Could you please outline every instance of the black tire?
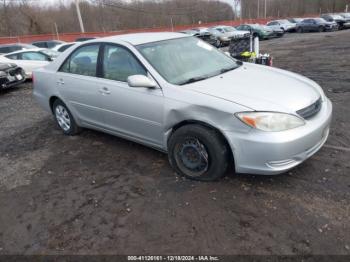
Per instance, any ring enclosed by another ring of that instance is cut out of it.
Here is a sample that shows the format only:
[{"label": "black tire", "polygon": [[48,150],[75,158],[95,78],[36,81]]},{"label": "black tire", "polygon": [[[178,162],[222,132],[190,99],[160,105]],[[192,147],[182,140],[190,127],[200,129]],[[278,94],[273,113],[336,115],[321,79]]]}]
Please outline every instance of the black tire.
[{"label": "black tire", "polygon": [[326,29],[322,26],[319,26],[318,31],[319,32],[324,32],[325,30]]},{"label": "black tire", "polygon": [[303,33],[304,31],[302,27],[298,27],[296,31],[298,32],[296,33]]},{"label": "black tire", "polygon": [[[214,181],[224,176],[229,165],[229,149],[226,142],[224,140],[215,130],[199,125],[191,124],[179,128],[172,134],[168,142],[168,157],[171,165],[179,175],[184,176],[190,179],[201,181]],[[193,165],[192,170],[187,166]]]},{"label": "black tire", "polygon": [[[54,115],[55,120],[58,126],[63,132],[66,135],[74,135],[78,134],[81,130],[81,129],[76,123],[70,111],[66,105],[59,99],[56,99],[52,107],[52,111]],[[69,119],[69,128],[65,129],[60,122],[57,110],[63,108],[65,111],[65,113],[62,113],[62,117],[63,117],[66,119],[70,118]],[[65,114],[65,118],[64,116]]]},{"label": "black tire", "polygon": [[215,43],[215,47],[220,48],[222,45],[220,40],[218,38]]}]

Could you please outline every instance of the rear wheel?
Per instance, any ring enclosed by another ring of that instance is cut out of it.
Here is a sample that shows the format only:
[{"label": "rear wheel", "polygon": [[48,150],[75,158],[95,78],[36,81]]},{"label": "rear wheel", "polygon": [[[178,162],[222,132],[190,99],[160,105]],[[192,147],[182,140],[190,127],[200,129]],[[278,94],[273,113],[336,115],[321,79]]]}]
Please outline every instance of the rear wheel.
[{"label": "rear wheel", "polygon": [[57,99],[53,104],[53,114],[54,112],[55,119],[59,127],[60,127],[64,134],[69,135],[74,135],[80,132],[80,128],[76,123],[72,115],[67,107],[61,100]]},{"label": "rear wheel", "polygon": [[297,29],[297,33],[303,33],[304,32],[303,29],[304,28],[298,27]]},{"label": "rear wheel", "polygon": [[198,125],[188,125],[178,128],[170,138],[168,144],[168,155],[171,166],[175,169],[178,174],[194,180],[205,181],[213,181],[222,177],[225,173],[229,164],[229,148],[224,140],[215,130]]}]

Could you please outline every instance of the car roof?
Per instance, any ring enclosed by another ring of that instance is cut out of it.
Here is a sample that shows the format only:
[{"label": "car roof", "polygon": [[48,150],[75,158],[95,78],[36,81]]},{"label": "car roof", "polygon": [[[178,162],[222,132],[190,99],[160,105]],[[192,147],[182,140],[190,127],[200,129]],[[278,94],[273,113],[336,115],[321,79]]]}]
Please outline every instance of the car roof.
[{"label": "car roof", "polygon": [[166,40],[188,37],[190,37],[184,34],[180,33],[165,32],[162,32],[158,33],[141,33],[129,34],[119,35],[101,38],[96,39],[88,41],[84,43],[90,42],[89,43],[105,41],[108,42],[124,42],[128,43],[132,45],[137,45]]},{"label": "car roof", "polygon": [[31,48],[33,49],[20,50],[5,54],[3,55],[7,55],[5,56],[19,53],[22,53],[30,51],[38,51],[45,50],[45,48]]},{"label": "car roof", "polygon": [[4,47],[15,46],[33,46],[31,44],[23,43],[11,43],[7,44],[0,44],[0,47]]},{"label": "car roof", "polygon": [[51,42],[62,43],[66,43],[64,41],[58,40],[42,40],[38,41],[35,41],[31,43],[42,43]]}]

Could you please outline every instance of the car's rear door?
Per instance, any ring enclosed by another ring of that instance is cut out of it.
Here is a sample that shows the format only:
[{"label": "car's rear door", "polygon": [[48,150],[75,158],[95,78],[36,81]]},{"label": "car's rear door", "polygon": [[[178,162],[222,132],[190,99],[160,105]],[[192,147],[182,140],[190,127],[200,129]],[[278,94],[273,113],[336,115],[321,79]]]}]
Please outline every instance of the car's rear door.
[{"label": "car's rear door", "polygon": [[101,52],[100,79],[98,85],[100,101],[102,101],[104,118],[107,129],[122,135],[158,146],[163,144],[162,126],[164,97],[161,88],[154,88],[130,87],[127,82],[127,78],[132,75],[148,75],[147,70],[132,52],[127,48],[123,46],[114,44],[105,44]]},{"label": "car's rear door", "polygon": [[102,127],[104,124],[102,109],[103,104],[99,90],[100,89],[99,80],[97,77],[97,67],[99,56],[99,54],[101,43],[91,43],[79,47],[67,58],[60,68],[56,75],[56,84],[60,97],[63,101],[73,113],[74,116],[79,118],[79,119],[84,125],[94,127]]}]

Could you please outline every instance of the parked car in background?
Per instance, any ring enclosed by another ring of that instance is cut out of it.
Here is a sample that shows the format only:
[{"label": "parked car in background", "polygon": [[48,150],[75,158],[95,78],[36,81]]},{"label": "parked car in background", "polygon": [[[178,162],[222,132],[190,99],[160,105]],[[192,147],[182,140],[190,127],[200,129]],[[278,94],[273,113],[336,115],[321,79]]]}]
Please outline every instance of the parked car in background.
[{"label": "parked car in background", "polygon": [[66,42],[58,40],[49,40],[47,41],[37,41],[32,43],[32,45],[33,45],[40,48],[46,48],[51,49],[58,45],[60,45]]},{"label": "parked car in background", "polygon": [[17,43],[13,43],[11,44],[4,44],[0,45],[0,54],[5,54],[13,52],[22,50],[26,50],[35,48],[37,47],[29,44]]},{"label": "parked car in background", "polygon": [[38,68],[42,67],[48,64],[52,61],[57,57],[58,53],[52,50],[46,49],[35,49],[18,51],[3,55],[0,55],[0,63],[15,63],[25,71],[26,78],[32,78],[32,70]]},{"label": "parked car in background", "polygon": [[254,37],[257,36],[261,40],[271,39],[271,38],[275,37],[275,33],[271,28],[257,24],[243,24],[238,26],[237,25],[236,29],[242,31],[248,31],[252,33]]},{"label": "parked car in background", "polygon": [[13,63],[0,63],[0,90],[5,89],[16,86],[25,81],[25,74],[24,70]]},{"label": "parked car in background", "polygon": [[269,26],[262,25],[262,27],[267,28],[265,29],[270,29],[272,30],[274,34],[273,33],[273,37],[283,37],[285,33],[286,32],[282,29],[277,27],[273,28]]},{"label": "parked car in background", "polygon": [[215,36],[207,30],[209,29],[204,27],[203,27],[199,27],[197,28],[193,28],[190,30],[195,31],[199,34],[195,36],[206,42],[214,46],[217,44],[217,40]]},{"label": "parked car in background", "polygon": [[292,23],[296,24],[300,23],[305,19],[303,18],[289,18],[288,21],[290,21]]},{"label": "parked car in background", "polygon": [[76,39],[75,42],[82,42],[90,40],[96,39],[96,37],[80,37]]},{"label": "parked car in background", "polygon": [[63,54],[49,66],[36,70],[33,94],[39,104],[48,112],[53,114],[57,124],[65,135],[73,135],[78,133],[81,127],[99,130],[146,145],[167,153],[171,165],[177,173],[192,179],[207,181],[216,180],[223,176],[231,163],[237,173],[260,174],[277,174],[282,173],[300,164],[318,151],[324,144],[328,137],[332,113],[332,104],[318,84],[298,74],[275,68],[240,62],[195,38],[176,33],[144,33],[114,36],[91,41],[86,45],[81,45]]},{"label": "parked car in background", "polygon": [[213,35],[211,36],[215,37],[216,41],[214,45],[214,46],[219,47],[226,46],[230,43],[231,39],[228,35],[217,30],[212,28],[208,28],[208,31]]},{"label": "parked car in background", "polygon": [[282,19],[284,20],[276,20],[268,22],[267,25],[268,26],[273,29],[281,29],[285,32],[295,32],[296,28],[296,23],[293,23],[286,19]]},{"label": "parked car in background", "polygon": [[219,39],[218,38],[217,32],[214,32],[206,28],[204,32],[203,28],[201,33],[200,30],[194,29],[188,29],[190,30],[185,30],[178,32],[180,33],[196,37],[201,39],[217,47],[221,46],[219,45],[221,44]]},{"label": "parked car in background", "polygon": [[186,35],[195,36],[195,37],[199,36],[199,32],[195,30],[185,30],[177,32],[179,33],[186,34]]},{"label": "parked car in background", "polygon": [[68,42],[70,43],[66,43],[58,45],[51,49],[53,50],[62,53],[60,52],[64,52],[67,49],[77,43],[75,42]]},{"label": "parked car in background", "polygon": [[340,30],[350,28],[350,22],[347,20],[342,16],[338,14],[324,14],[320,17],[329,22],[335,22],[337,23]]},{"label": "parked car in background", "polygon": [[339,15],[343,17],[346,21],[346,22],[350,22],[350,13],[339,13]]},{"label": "parked car in background", "polygon": [[338,30],[338,24],[335,22],[328,22],[322,18],[309,18],[305,19],[300,23],[297,24],[297,31],[298,33],[309,32],[316,32],[333,31]]},{"label": "parked car in background", "polygon": [[244,31],[238,30],[234,27],[230,26],[220,25],[219,26],[211,27],[216,30],[217,30],[226,35],[232,39],[246,38],[250,36],[250,31]]}]

